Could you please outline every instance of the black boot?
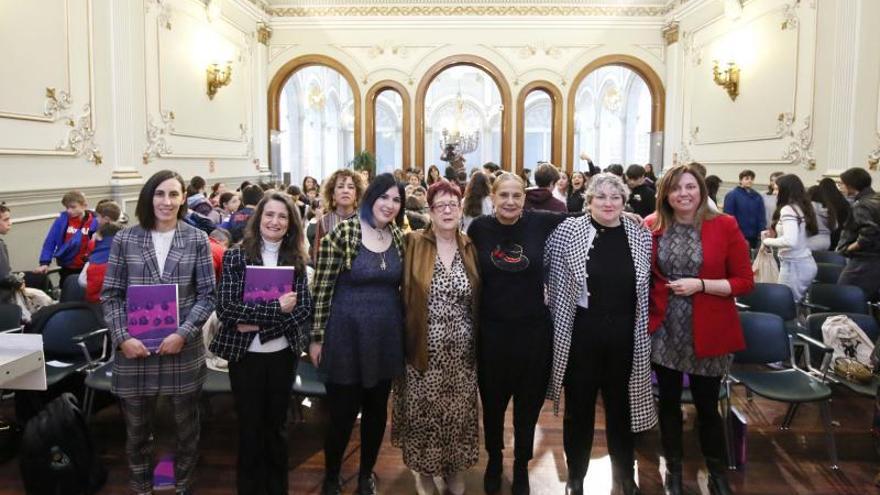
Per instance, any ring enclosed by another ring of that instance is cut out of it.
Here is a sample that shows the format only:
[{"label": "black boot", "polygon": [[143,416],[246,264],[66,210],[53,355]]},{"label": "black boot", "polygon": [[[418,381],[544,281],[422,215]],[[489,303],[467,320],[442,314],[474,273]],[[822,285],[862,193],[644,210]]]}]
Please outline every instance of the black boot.
[{"label": "black boot", "polygon": [[565,493],[567,495],[583,495],[583,483],[584,477],[576,478],[569,477],[569,478],[566,484]]},{"label": "black boot", "polygon": [[483,484],[484,482],[484,491],[488,494],[493,494],[499,492],[501,487],[501,479],[503,471],[502,461],[503,457],[501,451],[494,453],[490,452],[488,461],[484,475]]},{"label": "black boot", "polygon": [[684,494],[682,482],[682,463],[680,459],[666,458],[666,469],[664,485],[664,491],[665,495],[682,495]]},{"label": "black boot", "polygon": [[372,473],[366,475],[359,475],[358,480],[358,485],[355,493],[358,495],[377,495],[377,491],[374,474]]},{"label": "black boot", "polygon": [[512,489],[512,495],[530,495],[530,487],[528,469],[528,461],[524,461],[517,458],[514,462]]},{"label": "black boot", "polygon": [[327,477],[323,482],[321,491],[321,495],[341,495],[341,485],[339,481],[338,476],[334,477]]},{"label": "black boot", "polygon": [[632,458],[626,459],[616,458],[612,457],[612,468],[613,478],[612,495],[640,495],[640,492],[634,480],[634,470]]},{"label": "black boot", "polygon": [[732,495],[733,493],[727,479],[727,464],[724,459],[706,457],[706,462],[709,473],[708,484],[709,491],[711,495]]}]

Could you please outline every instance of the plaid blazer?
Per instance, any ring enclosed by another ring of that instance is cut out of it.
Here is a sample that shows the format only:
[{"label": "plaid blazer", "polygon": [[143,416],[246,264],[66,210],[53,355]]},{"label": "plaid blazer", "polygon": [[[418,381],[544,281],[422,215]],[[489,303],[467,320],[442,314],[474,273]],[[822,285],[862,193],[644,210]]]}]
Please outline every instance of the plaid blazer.
[{"label": "plaid blazer", "polygon": [[186,394],[200,391],[206,377],[205,352],[200,330],[214,308],[215,280],[209,243],[205,233],[182,222],[178,222],[163,273],[159,273],[155,250],[150,232],[137,225],[122,230],[113,239],[101,296],[103,308],[114,348],[131,337],[127,330],[126,290],[129,285],[174,284],[178,286],[178,305],[181,324],[177,332],[186,340],[180,354],[162,356],[154,354],[146,358],[128,359],[120,352],[116,352],[112,374],[112,392],[121,397],[131,397]]},{"label": "plaid blazer", "polygon": [[[312,342],[321,343],[329,316],[336,280],[339,274],[344,270],[351,270],[352,263],[356,256],[361,242],[361,229],[359,215],[339,223],[330,233],[322,237],[318,254],[314,279],[314,322],[311,335]],[[392,222],[389,226],[392,237],[392,244],[397,250],[402,260],[404,256],[404,241],[403,232]]]},{"label": "plaid blazer", "polygon": [[[297,305],[291,313],[283,313],[277,300],[264,304],[244,303],[243,299],[246,265],[263,265],[262,259],[248,260],[244,251],[239,246],[226,251],[223,259],[216,311],[221,324],[219,331],[213,338],[209,347],[213,353],[231,362],[236,362],[243,358],[257,333],[263,343],[282,336],[286,338],[295,355],[299,355],[307,344],[310,329],[313,306],[306,273],[298,270],[294,274],[293,291],[297,293]],[[239,332],[235,326],[239,323],[251,324],[260,326],[259,332]]]}]

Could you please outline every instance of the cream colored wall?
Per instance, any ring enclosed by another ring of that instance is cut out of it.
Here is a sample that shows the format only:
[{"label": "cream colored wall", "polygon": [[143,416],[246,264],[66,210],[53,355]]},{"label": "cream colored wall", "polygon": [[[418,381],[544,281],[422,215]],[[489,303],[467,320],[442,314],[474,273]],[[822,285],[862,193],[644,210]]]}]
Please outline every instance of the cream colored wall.
[{"label": "cream colored wall", "polygon": [[[211,182],[239,183],[267,173],[266,143],[266,47],[256,41],[257,22],[267,17],[248,0],[225,0],[221,19],[209,23],[202,0],[48,0],[37,2],[0,0],[0,139],[0,196],[12,209],[15,227],[5,238],[16,270],[35,267],[40,245],[53,218],[61,211],[60,198],[68,189],[83,189],[92,205],[111,196],[132,214],[139,186],[153,173],[166,167],[176,170],[186,178],[199,174]],[[216,51],[234,63],[231,84],[220,89],[212,102],[206,95],[206,66]],[[54,99],[46,90],[54,87]]]},{"label": "cream colored wall", "polygon": [[[350,69],[357,81],[363,102],[368,89],[379,80],[390,79],[404,84],[414,105],[419,81],[433,64],[448,56],[464,54],[481,56],[494,64],[503,74],[511,91],[512,103],[508,111],[515,113],[516,99],[521,89],[533,80],[547,80],[557,85],[567,101],[571,81],[591,61],[608,54],[631,55],[644,61],[663,79],[666,73],[665,50],[661,30],[662,18],[622,18],[611,20],[596,18],[558,18],[474,17],[460,18],[438,17],[376,17],[352,19],[338,18],[313,19],[277,18],[272,21],[273,35],[270,43],[268,72],[270,80],[285,63],[298,56],[316,54],[332,57]],[[422,158],[415,155],[415,121],[419,112],[414,106],[411,124],[413,165],[422,165]],[[514,113],[510,156],[515,160],[516,138]]]},{"label": "cream colored wall", "polygon": [[[757,173],[759,183],[765,183],[770,173],[777,170],[798,174],[808,186],[823,176],[833,176],[852,166],[868,166],[869,155],[880,149],[880,102],[880,42],[871,25],[880,17],[880,2],[869,0],[803,0],[753,0],[745,3],[741,18],[733,21],[725,17],[721,1],[693,0],[669,18],[679,23],[680,41],[667,48],[667,87],[671,89],[668,97],[666,162],[696,160],[706,164],[711,172],[729,183],[736,183],[738,171],[748,167]],[[712,80],[712,58],[733,58],[742,69],[740,95],[734,102]]]}]

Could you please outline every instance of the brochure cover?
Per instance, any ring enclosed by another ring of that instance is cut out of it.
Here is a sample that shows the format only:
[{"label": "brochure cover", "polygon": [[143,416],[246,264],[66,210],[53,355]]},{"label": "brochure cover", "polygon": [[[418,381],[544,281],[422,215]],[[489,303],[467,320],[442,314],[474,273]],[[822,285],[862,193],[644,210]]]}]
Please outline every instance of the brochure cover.
[{"label": "brochure cover", "polygon": [[178,330],[179,326],[179,314],[177,284],[162,284],[160,285],[132,285],[127,288],[128,331],[131,336],[139,340],[152,352],[156,352],[164,338]]},{"label": "brochure cover", "polygon": [[174,455],[163,455],[154,470],[153,477],[153,489],[158,491],[161,490],[169,490],[173,492],[175,488],[174,463]]},{"label": "brochure cover", "polygon": [[280,296],[293,290],[294,274],[294,267],[285,266],[281,267],[267,267],[250,265],[246,267],[245,282],[243,297],[244,302],[249,303],[262,304],[277,300]]}]

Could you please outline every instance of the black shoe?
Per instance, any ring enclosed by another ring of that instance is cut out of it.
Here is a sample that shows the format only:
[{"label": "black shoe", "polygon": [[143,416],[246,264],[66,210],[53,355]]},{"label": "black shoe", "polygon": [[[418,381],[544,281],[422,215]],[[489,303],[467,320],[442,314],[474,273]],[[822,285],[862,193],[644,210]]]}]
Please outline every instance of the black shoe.
[{"label": "black shoe", "polygon": [[502,462],[503,458],[500,452],[496,454],[490,454],[484,475],[483,483],[484,487],[484,491],[488,494],[499,493],[501,486],[501,479],[503,471]]},{"label": "black shoe", "polygon": [[666,459],[666,470],[664,484],[664,495],[683,495],[684,493],[682,479],[682,465],[680,460]]},{"label": "black shoe", "polygon": [[530,487],[528,469],[528,461],[515,460],[514,463],[512,490],[512,495],[530,495]]},{"label": "black shoe", "polygon": [[321,495],[341,495],[341,486],[338,477],[334,478],[326,478],[322,484]]},{"label": "black shoe", "polygon": [[575,479],[569,478],[568,482],[566,483],[565,494],[568,495],[583,495],[583,478]]},{"label": "black shoe", "polygon": [[372,472],[370,475],[366,476],[361,475],[358,479],[358,485],[355,493],[358,495],[377,495],[377,490],[375,480],[375,476]]},{"label": "black shoe", "polygon": [[727,462],[723,459],[706,457],[706,462],[709,473],[708,484],[709,491],[711,495],[732,495],[733,492],[729,485],[727,478]]}]

